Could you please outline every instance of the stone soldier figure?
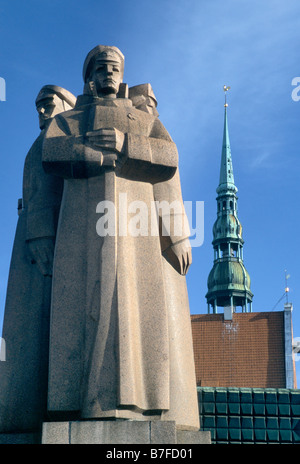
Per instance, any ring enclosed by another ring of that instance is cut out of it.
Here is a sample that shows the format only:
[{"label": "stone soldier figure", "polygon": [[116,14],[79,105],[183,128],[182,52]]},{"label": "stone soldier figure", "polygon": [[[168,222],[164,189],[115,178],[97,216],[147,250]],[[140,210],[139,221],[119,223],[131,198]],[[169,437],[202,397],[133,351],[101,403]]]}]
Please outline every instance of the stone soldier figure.
[{"label": "stone soldier figure", "polygon": [[2,336],[6,345],[6,361],[0,363],[0,433],[30,431],[39,430],[42,421],[45,420],[46,404],[48,356],[48,339],[51,281],[54,244],[63,186],[62,179],[46,174],[42,166],[42,145],[45,132],[51,118],[57,114],[74,107],[76,99],[70,92],[58,86],[46,85],[41,90],[36,99],[36,106],[39,116],[40,133],[26,156],[23,177],[23,190],[22,207],[19,213],[10,267],[5,308]]},{"label": "stone soldier figure", "polygon": [[140,110],[147,112],[156,116],[159,116],[157,109],[156,110],[157,105],[157,101],[152,88],[151,84],[140,84],[142,85],[137,85],[129,88],[129,97],[132,102],[134,107]]},{"label": "stone soldier figure", "polygon": [[[176,146],[155,112],[133,106],[123,82],[124,57],[116,47],[97,46],[87,56],[83,68],[84,94],[79,96],[74,109],[53,118],[46,132],[43,147],[43,166],[46,172],[64,179],[64,189],[56,240],[52,289],[49,359],[48,415],[55,420],[88,419],[125,419],[175,421],[178,427],[189,429],[199,429],[199,421],[189,308],[185,276],[191,260],[191,251],[187,232],[175,233],[171,226],[167,235],[161,231],[167,229],[165,213],[159,213],[154,225],[150,213],[153,202],[177,202],[183,205],[178,170],[178,156]],[[144,205],[153,231],[147,233],[129,234],[130,208],[126,212],[121,200],[125,195],[128,205],[137,204]],[[97,226],[105,202],[115,206],[114,233],[99,233]],[[171,218],[185,217],[183,209]]]}]

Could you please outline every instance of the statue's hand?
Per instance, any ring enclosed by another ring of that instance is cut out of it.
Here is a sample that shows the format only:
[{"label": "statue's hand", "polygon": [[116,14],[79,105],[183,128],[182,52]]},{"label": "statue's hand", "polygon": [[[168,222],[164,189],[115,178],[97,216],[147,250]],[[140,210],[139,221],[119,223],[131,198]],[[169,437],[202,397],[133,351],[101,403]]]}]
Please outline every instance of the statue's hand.
[{"label": "statue's hand", "polygon": [[32,264],[37,264],[40,271],[43,275],[47,275],[51,276],[52,274],[53,263],[54,249],[54,238],[47,237],[45,238],[40,238],[28,241],[27,243],[29,252],[29,256]]},{"label": "statue's hand", "polygon": [[112,150],[119,153],[123,152],[125,138],[125,134],[115,128],[105,128],[90,132],[89,131],[86,135],[89,143],[96,148],[101,149]]},{"label": "statue's hand", "polygon": [[190,265],[192,262],[192,254],[189,239],[187,239],[173,245],[165,250],[163,254],[173,267],[182,275],[186,275]]}]

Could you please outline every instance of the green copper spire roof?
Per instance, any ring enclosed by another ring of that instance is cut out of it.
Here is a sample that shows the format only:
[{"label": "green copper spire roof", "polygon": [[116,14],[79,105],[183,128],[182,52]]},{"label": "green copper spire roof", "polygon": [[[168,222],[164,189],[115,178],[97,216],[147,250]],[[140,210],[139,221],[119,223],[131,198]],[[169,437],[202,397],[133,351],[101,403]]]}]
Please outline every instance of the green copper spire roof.
[{"label": "green copper spire roof", "polygon": [[217,189],[217,193],[222,193],[228,190],[231,192],[237,192],[237,189],[234,183],[233,167],[232,162],[230,143],[229,136],[228,126],[227,109],[228,105],[225,102],[224,128],[223,133],[223,137],[222,152],[220,174],[219,185]]},{"label": "green copper spire roof", "polygon": [[[217,191],[217,218],[213,227],[213,239],[212,243],[214,250],[214,263],[207,280],[208,291],[206,295],[209,313],[212,306],[215,314],[218,307],[231,307],[233,312],[237,306],[241,306],[243,312],[247,312],[248,305],[252,311],[252,301],[253,295],[250,289],[250,277],[244,265],[243,258],[243,248],[242,227],[237,214],[237,189],[234,182],[233,169],[228,128],[226,93],[225,94],[225,108],[223,138],[219,184]],[[224,86],[225,93],[230,87]]]}]

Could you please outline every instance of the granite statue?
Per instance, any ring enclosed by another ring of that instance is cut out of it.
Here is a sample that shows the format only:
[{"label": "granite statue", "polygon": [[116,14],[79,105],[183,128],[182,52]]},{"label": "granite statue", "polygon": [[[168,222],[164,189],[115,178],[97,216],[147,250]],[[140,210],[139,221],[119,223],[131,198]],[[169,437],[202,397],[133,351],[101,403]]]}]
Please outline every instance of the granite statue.
[{"label": "granite statue", "polygon": [[[189,307],[185,276],[192,259],[187,226],[183,227],[180,234],[166,223],[171,219],[186,224],[178,167],[178,152],[175,144],[160,120],[156,109],[157,101],[149,83],[129,88],[123,81],[124,67],[124,56],[117,47],[99,45],[89,52],[83,66],[84,91],[77,98],[75,107],[52,118],[43,138],[42,163],[46,174],[62,179],[64,184],[55,244],[52,284],[51,311],[49,345],[48,418],[55,421],[109,419],[128,419],[140,421],[175,421],[178,428],[199,430],[199,420]],[[125,195],[127,204],[143,205],[152,228],[151,233],[128,233],[132,210],[123,211],[122,200]],[[100,233],[96,226],[105,218],[106,210],[102,203],[115,206],[113,217],[115,233]],[[167,215],[158,208],[155,222],[150,214],[153,206],[162,202],[182,204],[180,211]]]},{"label": "granite statue", "polygon": [[88,53],[83,66],[83,94],[76,98],[68,91],[56,86],[43,86],[36,100],[41,132],[26,157],[23,180],[23,192],[11,262],[2,335],[6,342],[7,360],[0,363],[0,436],[5,433],[40,432],[42,421],[48,428],[43,439],[47,444],[52,425],[64,428],[68,442],[68,420],[81,429],[103,421],[109,424],[118,419],[166,425],[176,423],[176,429],[199,431],[199,417],[188,297],[185,277],[192,260],[188,226],[182,199],[176,145],[159,118],[156,98],[150,83],[129,87],[123,82],[124,56],[117,47],[98,45]]},{"label": "granite statue", "polygon": [[58,86],[46,85],[40,91],[36,99],[36,107],[39,117],[40,133],[26,156],[23,175],[23,195],[19,202],[19,213],[12,254],[8,282],[2,335],[6,345],[6,361],[0,363],[0,433],[20,432],[39,429],[46,418],[48,361],[48,342],[52,265],[56,232],[63,187],[63,179],[45,173],[42,164],[42,147],[44,135],[51,118],[60,112],[66,111],[74,107],[76,99],[70,92]]}]

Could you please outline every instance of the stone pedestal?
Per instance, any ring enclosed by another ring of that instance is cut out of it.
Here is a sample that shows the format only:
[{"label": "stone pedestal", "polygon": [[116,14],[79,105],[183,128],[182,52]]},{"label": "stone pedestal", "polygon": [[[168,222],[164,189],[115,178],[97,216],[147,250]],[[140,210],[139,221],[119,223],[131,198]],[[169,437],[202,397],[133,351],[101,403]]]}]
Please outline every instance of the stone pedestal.
[{"label": "stone pedestal", "polygon": [[135,444],[139,445],[146,444],[211,444],[210,432],[180,430],[176,429],[176,424],[172,421],[168,421],[164,422],[160,421],[131,421],[127,420],[113,421],[86,420],[86,421],[47,422],[43,424],[42,437],[42,444]]}]

